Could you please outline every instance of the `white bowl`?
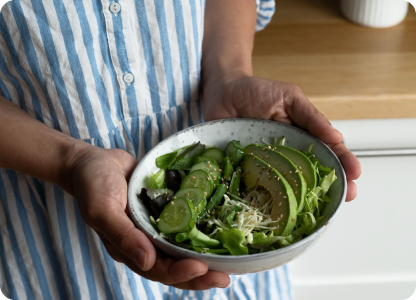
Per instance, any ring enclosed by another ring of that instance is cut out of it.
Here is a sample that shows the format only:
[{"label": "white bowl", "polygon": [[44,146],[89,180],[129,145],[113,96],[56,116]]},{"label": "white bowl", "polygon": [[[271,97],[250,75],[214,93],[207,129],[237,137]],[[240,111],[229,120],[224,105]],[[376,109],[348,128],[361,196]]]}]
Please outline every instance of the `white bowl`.
[{"label": "white bowl", "polygon": [[[314,244],[333,222],[345,200],[346,194],[346,179],[344,171],[336,155],[321,141],[304,131],[295,127],[277,122],[253,119],[228,119],[209,122],[191,127],[177,133],[164,140],[154,147],[139,163],[133,173],[129,182],[128,193],[128,206],[134,222],[152,241],[161,250],[172,257],[181,258],[193,258],[205,262],[211,270],[221,271],[230,274],[239,274],[259,272],[275,268],[291,261],[306,251]],[[337,178],[328,192],[328,196],[334,201],[327,206],[325,213],[327,217],[323,225],[312,234],[305,238],[289,246],[269,252],[255,254],[235,256],[202,254],[182,248],[171,243],[160,237],[155,229],[151,225],[148,211],[137,196],[145,185],[145,180],[151,172],[155,173],[158,169],[155,164],[155,159],[161,155],[168,153],[198,141],[202,143],[224,149],[230,140],[239,140],[243,147],[251,143],[259,142],[264,136],[277,137],[286,136],[286,145],[302,150],[307,150],[312,142],[314,146],[314,154],[326,166],[334,166]]]},{"label": "white bowl", "polygon": [[351,21],[360,25],[363,26],[375,28],[386,28],[394,26],[403,21],[406,16],[409,4],[403,0],[341,0],[341,10],[345,17]]}]

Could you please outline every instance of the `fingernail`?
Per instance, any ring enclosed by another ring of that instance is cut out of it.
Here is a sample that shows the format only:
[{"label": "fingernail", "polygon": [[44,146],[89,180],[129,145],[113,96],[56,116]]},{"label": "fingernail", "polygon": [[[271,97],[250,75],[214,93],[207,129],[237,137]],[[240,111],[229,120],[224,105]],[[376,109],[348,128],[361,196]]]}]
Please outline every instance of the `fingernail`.
[{"label": "fingernail", "polygon": [[205,272],[203,273],[197,273],[190,275],[189,274],[188,280],[190,280],[195,278],[206,274]]},{"label": "fingernail", "polygon": [[216,283],[212,283],[214,284],[209,285],[209,288],[226,288],[230,285],[228,284],[224,284],[226,285],[222,284],[223,285]]},{"label": "fingernail", "polygon": [[343,135],[340,131],[333,127],[336,132],[338,132],[342,137]]},{"label": "fingernail", "polygon": [[143,250],[141,248],[137,248],[134,253],[134,257],[133,258],[136,264],[142,270],[144,270],[146,266],[147,258],[147,253]]}]

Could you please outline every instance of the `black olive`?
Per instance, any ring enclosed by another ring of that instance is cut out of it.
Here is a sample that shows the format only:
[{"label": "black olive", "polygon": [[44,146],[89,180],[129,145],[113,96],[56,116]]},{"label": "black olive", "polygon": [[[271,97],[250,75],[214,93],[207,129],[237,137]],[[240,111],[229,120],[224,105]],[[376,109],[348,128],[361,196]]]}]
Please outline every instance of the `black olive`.
[{"label": "black olive", "polygon": [[180,189],[181,181],[182,183],[182,178],[178,170],[167,170],[166,173],[164,181],[165,181],[167,188],[172,190],[175,192],[176,192]]}]

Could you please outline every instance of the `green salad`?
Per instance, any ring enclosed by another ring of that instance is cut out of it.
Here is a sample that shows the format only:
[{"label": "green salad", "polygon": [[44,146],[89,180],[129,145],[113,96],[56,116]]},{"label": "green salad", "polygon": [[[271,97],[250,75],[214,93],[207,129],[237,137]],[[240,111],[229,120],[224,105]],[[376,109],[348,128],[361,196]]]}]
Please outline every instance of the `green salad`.
[{"label": "green salad", "polygon": [[202,253],[221,255],[245,255],[270,251],[290,245],[313,233],[325,217],[323,212],[327,204],[332,202],[327,193],[330,187],[337,177],[333,168],[323,166],[313,153],[313,145],[306,151],[286,146],[284,136],[280,140],[272,138],[270,143],[262,139],[263,144],[249,144],[243,149],[239,141],[234,140],[229,142],[225,149],[204,145],[199,142],[161,156],[156,159],[156,165],[160,170],[156,173],[150,173],[146,186],[138,196],[149,210],[151,223],[162,237],[179,246]]}]

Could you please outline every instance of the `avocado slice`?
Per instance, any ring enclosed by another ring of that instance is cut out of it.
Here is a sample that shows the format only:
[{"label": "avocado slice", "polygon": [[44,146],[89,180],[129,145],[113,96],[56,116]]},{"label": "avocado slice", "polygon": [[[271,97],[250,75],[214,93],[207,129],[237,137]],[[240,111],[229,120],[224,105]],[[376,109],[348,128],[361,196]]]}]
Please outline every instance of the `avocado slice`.
[{"label": "avocado slice", "polygon": [[302,211],[304,204],[305,198],[307,191],[307,184],[303,176],[299,171],[300,171],[292,161],[282,154],[266,146],[262,146],[255,143],[249,145],[244,148],[244,153],[246,154],[251,153],[257,156],[269,164],[283,175],[283,177],[287,180],[295,194],[297,202],[297,211],[298,213]]},{"label": "avocado slice", "polygon": [[280,226],[274,230],[274,234],[280,236],[287,236],[292,232],[296,224],[297,214],[297,202],[293,191],[289,184],[286,180],[277,170],[255,155],[250,155],[245,156],[242,166],[244,173],[244,179],[246,187],[250,190],[261,187],[269,191],[273,199],[273,203],[271,215],[271,219],[276,221],[275,223],[271,223],[270,226]]},{"label": "avocado slice", "polygon": [[299,151],[287,146],[279,145],[271,146],[273,150],[277,151],[285,156],[293,162],[297,166],[304,178],[307,184],[307,188],[311,190],[316,187],[317,183],[317,178],[315,170],[312,163],[308,158],[308,157]]}]

